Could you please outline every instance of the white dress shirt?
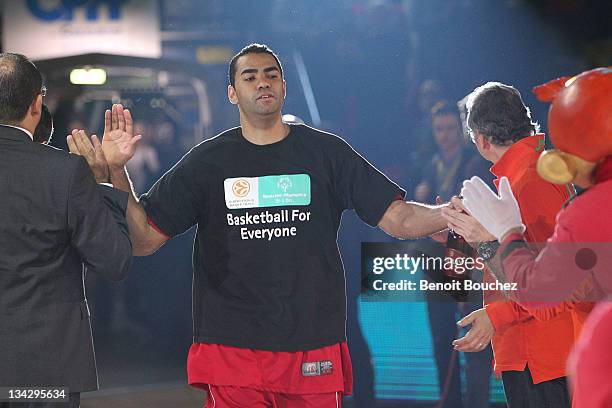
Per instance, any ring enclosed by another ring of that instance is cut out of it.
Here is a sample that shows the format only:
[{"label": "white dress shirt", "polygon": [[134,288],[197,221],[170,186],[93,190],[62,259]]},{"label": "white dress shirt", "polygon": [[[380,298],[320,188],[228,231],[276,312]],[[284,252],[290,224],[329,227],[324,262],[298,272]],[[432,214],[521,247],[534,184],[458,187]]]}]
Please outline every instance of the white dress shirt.
[{"label": "white dress shirt", "polygon": [[4,126],[13,128],[18,129],[24,132],[29,136],[32,141],[33,139],[33,137],[32,133],[25,129],[17,126],[10,125],[4,124],[0,124],[0,126]]}]

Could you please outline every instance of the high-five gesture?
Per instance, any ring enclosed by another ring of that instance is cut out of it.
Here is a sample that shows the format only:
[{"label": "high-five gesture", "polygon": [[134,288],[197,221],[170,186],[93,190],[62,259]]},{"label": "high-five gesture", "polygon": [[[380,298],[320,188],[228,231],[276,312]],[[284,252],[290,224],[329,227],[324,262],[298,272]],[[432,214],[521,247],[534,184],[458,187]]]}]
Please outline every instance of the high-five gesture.
[{"label": "high-five gesture", "polygon": [[492,191],[483,180],[475,176],[468,180],[464,181],[461,193],[463,197],[463,204],[469,212],[484,228],[501,242],[508,232],[515,230],[522,233],[526,230],[522,222],[520,210],[517,201],[512,192],[508,178],[502,177],[499,183],[499,195]]},{"label": "high-five gesture", "polygon": [[71,153],[80,155],[85,158],[93,173],[97,182],[99,183],[110,182],[110,178],[108,165],[102,149],[101,143],[96,135],[92,135],[90,140],[87,136],[84,130],[74,129],[71,135],[67,135],[67,143]]},{"label": "high-five gesture", "polygon": [[121,104],[113,104],[112,109],[105,111],[105,117],[104,134],[102,144],[102,149],[107,160],[109,167],[117,169],[122,167],[133,157],[138,143],[142,137],[141,135],[134,136],[133,131],[133,121],[130,113],[128,109],[124,109]]}]

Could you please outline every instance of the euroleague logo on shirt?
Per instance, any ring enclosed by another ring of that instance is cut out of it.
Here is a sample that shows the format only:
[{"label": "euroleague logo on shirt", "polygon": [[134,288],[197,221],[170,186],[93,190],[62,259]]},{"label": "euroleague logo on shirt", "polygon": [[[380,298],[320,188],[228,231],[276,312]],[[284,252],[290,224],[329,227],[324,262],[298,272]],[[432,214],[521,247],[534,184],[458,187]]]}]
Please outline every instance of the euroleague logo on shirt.
[{"label": "euroleague logo on shirt", "polygon": [[244,179],[237,179],[232,185],[232,190],[233,194],[237,197],[243,197],[247,196],[250,190],[250,185],[248,181]]}]

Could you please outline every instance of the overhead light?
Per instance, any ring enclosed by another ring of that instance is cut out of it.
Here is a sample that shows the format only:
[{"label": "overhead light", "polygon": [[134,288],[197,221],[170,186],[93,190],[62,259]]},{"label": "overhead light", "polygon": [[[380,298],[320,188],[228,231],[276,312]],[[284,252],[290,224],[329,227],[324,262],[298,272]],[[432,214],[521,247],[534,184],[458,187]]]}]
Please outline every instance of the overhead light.
[{"label": "overhead light", "polygon": [[78,69],[73,69],[70,74],[70,83],[78,85],[103,85],[106,81],[106,70],[99,68],[80,68]]}]

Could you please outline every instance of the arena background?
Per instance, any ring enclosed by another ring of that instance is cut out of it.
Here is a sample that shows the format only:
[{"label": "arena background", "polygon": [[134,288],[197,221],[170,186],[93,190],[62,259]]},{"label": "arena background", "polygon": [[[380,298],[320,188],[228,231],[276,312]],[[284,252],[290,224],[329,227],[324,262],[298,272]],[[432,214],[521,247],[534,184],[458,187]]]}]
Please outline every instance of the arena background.
[{"label": "arena background", "polygon": [[[116,101],[131,108],[159,162],[144,168],[137,188],[143,192],[193,145],[239,123],[237,110],[226,101],[227,63],[231,55],[250,42],[266,43],[278,53],[284,65],[287,87],[286,114],[294,114],[309,124],[338,134],[412,195],[420,168],[434,142],[417,134],[425,116],[418,106],[424,100],[423,84],[433,80],[436,95],[456,102],[485,81],[496,80],[516,86],[521,92],[534,117],[546,129],[546,105],[537,102],[529,90],[548,79],[611,63],[610,2],[579,0],[343,0],[323,1],[283,0],[63,1],[3,1],[2,37],[3,51],[20,52],[32,57],[45,75],[48,91],[46,102],[56,118],[53,145],[64,148],[67,131],[77,126],[101,135],[103,110]],[[193,236],[191,231],[165,245],[155,256],[137,259],[127,280],[113,285],[88,274],[87,283],[92,310],[101,391],[84,395],[82,406],[201,407],[202,393],[186,386],[185,360],[191,340],[191,251]],[[414,301],[366,301],[360,298],[359,248],[362,241],[390,241],[385,235],[364,225],[353,213],[345,213],[339,238],[347,274],[349,301],[349,341],[355,366],[357,395],[347,406],[366,406],[357,401],[365,394],[375,395],[379,406],[434,406],[439,396],[425,303]],[[107,79],[101,85],[71,83],[71,70],[85,67],[104,68]],[[500,381],[492,379],[491,402],[504,402]]]}]

